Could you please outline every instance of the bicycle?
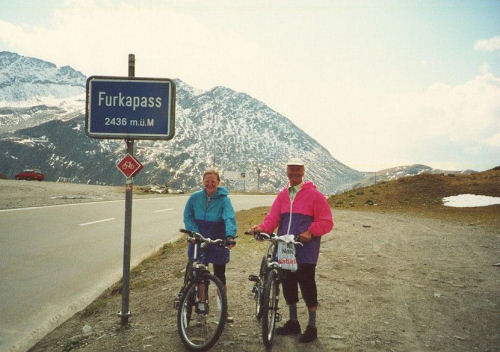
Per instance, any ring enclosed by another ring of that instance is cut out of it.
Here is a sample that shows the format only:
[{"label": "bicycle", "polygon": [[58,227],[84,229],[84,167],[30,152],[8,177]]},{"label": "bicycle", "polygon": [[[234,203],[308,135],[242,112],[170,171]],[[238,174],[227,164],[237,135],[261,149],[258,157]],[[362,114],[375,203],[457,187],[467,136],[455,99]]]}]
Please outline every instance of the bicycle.
[{"label": "bicycle", "polygon": [[183,285],[174,302],[174,307],[177,311],[177,326],[179,335],[184,345],[191,351],[205,351],[211,348],[219,338],[225,326],[227,315],[227,297],[222,282],[208,270],[208,264],[205,264],[205,249],[210,245],[226,246],[230,244],[234,245],[235,241],[228,241],[221,239],[214,240],[192,231],[182,229],[179,231],[188,234],[188,240],[194,244],[193,259],[188,260],[186,267]]},{"label": "bicycle", "polygon": [[[281,282],[285,271],[278,262],[275,254],[278,242],[292,243],[296,245],[304,245],[297,241],[299,236],[294,236],[294,240],[288,241],[274,233],[270,234],[260,232],[253,235],[256,240],[268,240],[270,243],[266,254],[262,258],[259,275],[250,275],[249,280],[255,283],[252,289],[255,301],[255,315],[257,319],[261,321],[262,334],[263,342],[266,347],[271,347],[274,336],[276,323],[282,320],[279,311],[279,285]],[[244,234],[252,234],[249,231]]]}]

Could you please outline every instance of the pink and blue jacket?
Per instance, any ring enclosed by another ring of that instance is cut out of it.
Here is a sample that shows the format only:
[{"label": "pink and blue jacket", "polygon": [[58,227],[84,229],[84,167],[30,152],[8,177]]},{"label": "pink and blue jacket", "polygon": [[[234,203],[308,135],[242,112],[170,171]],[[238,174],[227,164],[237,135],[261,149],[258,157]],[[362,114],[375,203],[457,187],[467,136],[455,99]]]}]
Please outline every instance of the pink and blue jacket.
[{"label": "pink and blue jacket", "polygon": [[288,187],[282,189],[273,203],[270,211],[265,218],[262,224],[259,225],[264,232],[271,233],[278,227],[277,235],[292,234],[297,235],[308,230],[311,234],[311,240],[302,246],[296,246],[296,256],[298,264],[308,263],[312,264],[316,264],[318,259],[321,239],[321,236],[331,231],[333,227],[333,221],[331,209],[324,195],[316,189],[316,187],[312,182],[306,181],[302,186],[295,196],[293,202],[289,198]]}]

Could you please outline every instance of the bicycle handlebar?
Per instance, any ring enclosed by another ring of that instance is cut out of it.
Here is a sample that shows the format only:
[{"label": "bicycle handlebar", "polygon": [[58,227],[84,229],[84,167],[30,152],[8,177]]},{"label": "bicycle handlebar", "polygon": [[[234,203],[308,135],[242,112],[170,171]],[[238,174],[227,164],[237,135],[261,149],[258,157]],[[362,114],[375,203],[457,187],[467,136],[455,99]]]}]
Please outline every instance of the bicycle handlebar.
[{"label": "bicycle handlebar", "polygon": [[203,235],[197,232],[184,229],[180,229],[179,231],[186,234],[191,238],[193,238],[200,241],[208,244],[212,244],[224,247],[225,246],[232,245],[236,245],[236,241],[233,240],[235,239],[213,239],[204,237]]},{"label": "bicycle handlebar", "polygon": [[270,234],[262,232],[253,233],[245,230],[245,234],[252,235],[253,235],[255,239],[260,240],[267,240],[275,242],[282,241],[280,242],[291,243],[298,245],[303,246],[303,242],[299,242],[300,236],[301,235],[292,235],[294,236],[294,240],[293,241],[289,241],[282,239],[282,237],[277,235],[276,233],[272,233]]}]

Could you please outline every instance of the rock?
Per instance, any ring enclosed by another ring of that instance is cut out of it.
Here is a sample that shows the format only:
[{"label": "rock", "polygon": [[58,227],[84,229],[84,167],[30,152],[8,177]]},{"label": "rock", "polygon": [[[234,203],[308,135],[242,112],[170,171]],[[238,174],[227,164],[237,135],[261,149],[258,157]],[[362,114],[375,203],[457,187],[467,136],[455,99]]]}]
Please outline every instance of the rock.
[{"label": "rock", "polygon": [[346,338],[344,336],[336,335],[330,335],[331,340],[332,339],[339,340]]},{"label": "rock", "polygon": [[89,325],[87,324],[83,326],[82,331],[85,334],[90,334],[92,331],[92,327]]},{"label": "rock", "polygon": [[67,345],[71,345],[72,346],[77,344],[82,340],[84,339],[84,336],[79,334],[80,335],[76,335],[69,338],[66,342]]}]

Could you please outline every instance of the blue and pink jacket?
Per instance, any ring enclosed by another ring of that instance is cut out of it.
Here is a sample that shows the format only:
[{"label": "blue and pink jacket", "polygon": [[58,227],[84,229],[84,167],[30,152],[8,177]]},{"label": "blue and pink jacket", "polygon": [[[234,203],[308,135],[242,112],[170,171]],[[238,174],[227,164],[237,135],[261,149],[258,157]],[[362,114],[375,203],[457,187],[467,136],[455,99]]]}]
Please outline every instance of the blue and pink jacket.
[{"label": "blue and pink jacket", "polygon": [[312,182],[306,181],[302,186],[295,196],[293,202],[289,198],[288,187],[282,189],[273,203],[270,211],[260,226],[263,232],[271,233],[278,227],[277,235],[292,234],[297,235],[308,230],[311,234],[311,240],[302,246],[296,246],[296,256],[298,264],[310,263],[311,264],[316,264],[318,259],[321,237],[332,230],[333,226],[333,221],[331,209],[324,195],[316,189],[316,187]]}]

